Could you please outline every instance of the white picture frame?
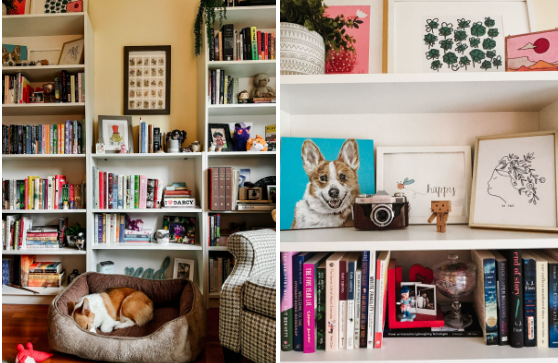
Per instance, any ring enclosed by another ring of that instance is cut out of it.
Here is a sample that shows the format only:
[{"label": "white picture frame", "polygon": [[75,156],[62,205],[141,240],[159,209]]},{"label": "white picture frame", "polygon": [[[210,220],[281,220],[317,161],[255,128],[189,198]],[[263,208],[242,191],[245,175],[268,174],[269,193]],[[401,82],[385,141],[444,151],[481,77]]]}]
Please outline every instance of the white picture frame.
[{"label": "white picture frame", "polygon": [[[505,36],[510,35],[527,33],[536,28],[535,21],[533,0],[494,0],[490,1],[476,0],[457,0],[453,1],[441,0],[388,0],[387,13],[383,18],[388,19],[387,30],[387,39],[383,39],[387,44],[387,73],[422,73],[422,67],[422,33],[417,31],[424,16],[450,15],[475,16],[501,15],[503,19],[503,31]],[[399,18],[405,19],[405,22],[398,22]],[[413,34],[406,38],[405,34]]]},{"label": "white picture frame", "polygon": [[81,38],[63,43],[58,63],[60,65],[70,65],[83,64],[84,54],[84,38]]},{"label": "white picture frame", "polygon": [[[438,147],[377,147],[376,152],[377,165],[376,176],[376,191],[385,190],[391,195],[398,192],[403,192],[410,204],[409,224],[425,224],[432,213],[430,207],[433,200],[450,200],[452,204],[452,211],[449,215],[447,224],[467,224],[469,220],[470,193],[472,180],[471,150],[470,146],[440,146]],[[412,182],[408,184],[404,183],[406,178]],[[404,184],[402,188],[400,184]]]},{"label": "white picture frame", "polygon": [[195,260],[175,258],[174,263],[173,274],[173,278],[177,278],[186,279],[194,281],[195,275]]},{"label": "white picture frame", "polygon": [[[415,284],[416,306],[416,313],[419,314],[430,315],[437,316],[436,285],[421,284]],[[423,297],[425,293],[427,296]]]},{"label": "white picture frame", "polygon": [[28,49],[28,54],[27,58],[29,61],[48,60],[50,65],[57,65],[60,58],[61,48],[56,48],[54,49]]},{"label": "white picture frame", "polygon": [[[133,143],[132,122],[132,116],[114,116],[98,115],[98,143],[102,143],[104,146],[104,153],[118,153],[121,151],[122,145],[125,145],[128,153],[133,153],[134,147]],[[113,127],[117,127],[116,132]]]},{"label": "white picture frame", "polygon": [[469,226],[481,228],[510,229],[558,232],[558,130],[478,137],[476,143],[475,163],[472,191],[471,208]]}]

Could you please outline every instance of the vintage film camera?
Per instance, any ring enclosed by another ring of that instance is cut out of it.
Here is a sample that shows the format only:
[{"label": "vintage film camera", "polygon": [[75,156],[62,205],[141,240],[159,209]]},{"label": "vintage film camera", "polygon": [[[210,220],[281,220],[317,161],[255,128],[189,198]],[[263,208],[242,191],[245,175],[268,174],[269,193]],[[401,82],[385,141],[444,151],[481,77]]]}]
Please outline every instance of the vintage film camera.
[{"label": "vintage film camera", "polygon": [[355,228],[362,230],[385,230],[406,228],[409,224],[409,204],[406,197],[403,193],[396,193],[393,197],[384,191],[378,191],[377,194],[360,194],[353,205],[353,216]]}]

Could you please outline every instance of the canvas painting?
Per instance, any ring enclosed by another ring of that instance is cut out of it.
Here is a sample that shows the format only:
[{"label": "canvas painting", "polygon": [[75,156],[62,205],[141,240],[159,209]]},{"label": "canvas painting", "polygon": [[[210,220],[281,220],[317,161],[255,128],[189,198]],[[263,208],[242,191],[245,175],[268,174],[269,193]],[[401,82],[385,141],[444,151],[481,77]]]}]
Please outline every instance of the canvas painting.
[{"label": "canvas painting", "polygon": [[501,16],[489,16],[485,17],[475,16],[464,17],[460,16],[431,16],[422,18],[420,33],[422,37],[422,64],[423,72],[458,72],[505,71],[504,60],[504,30]]},{"label": "canvas painting", "polygon": [[525,227],[552,228],[557,228],[556,149],[554,131],[547,134],[541,135],[494,138],[479,138],[476,157],[475,182],[473,195],[474,199],[470,224],[476,226],[507,226],[515,228]]},{"label": "canvas painting", "polygon": [[342,14],[348,19],[352,19],[359,22],[354,28],[347,28],[345,32],[356,40],[352,45],[355,49],[355,53],[344,49],[339,51],[331,50],[327,56],[325,73],[344,74],[358,74],[369,73],[370,49],[370,12],[371,7],[368,5],[360,5],[356,6],[348,5],[340,5],[342,6],[331,5],[326,9],[325,14],[331,17],[335,17]]},{"label": "canvas painting", "polygon": [[362,193],[375,194],[374,144],[373,140],[355,139],[334,139],[282,137],[281,142],[281,162],[282,178],[281,182],[283,186],[280,198],[281,230],[298,229],[344,227],[352,227],[354,223],[352,216],[352,206],[357,196]]},{"label": "canvas painting", "polygon": [[28,55],[28,51],[27,46],[21,45],[6,44],[2,44],[2,66],[14,66],[23,60],[27,60]]},{"label": "canvas painting", "polygon": [[516,71],[520,72],[527,71],[558,71],[558,29],[555,29],[547,31],[506,37],[506,71]]}]

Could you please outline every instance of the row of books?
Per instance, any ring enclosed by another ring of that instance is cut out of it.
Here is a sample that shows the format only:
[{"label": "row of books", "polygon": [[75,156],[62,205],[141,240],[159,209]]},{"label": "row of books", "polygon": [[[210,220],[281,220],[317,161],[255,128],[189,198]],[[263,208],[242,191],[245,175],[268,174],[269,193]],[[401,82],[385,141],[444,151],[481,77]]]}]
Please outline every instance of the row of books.
[{"label": "row of books", "polygon": [[234,266],[234,262],[232,257],[209,256],[209,285],[210,293],[215,292],[220,292],[223,284],[226,280],[232,270]]},{"label": "row of books", "polygon": [[37,226],[33,226],[33,222],[32,218],[26,216],[12,215],[6,215],[4,220],[2,220],[2,246],[3,250],[18,250],[42,248],[58,248],[64,244],[64,237],[68,224],[68,218],[59,218],[58,225]]},{"label": "row of books", "polygon": [[211,104],[237,104],[238,102],[237,96],[239,92],[239,79],[226,75],[224,70],[217,69],[209,71],[209,77],[208,96]]},{"label": "row of books", "polygon": [[66,175],[56,175],[45,178],[41,178],[37,176],[29,176],[25,179],[17,180],[4,180],[2,185],[3,205],[3,210],[45,210],[68,209],[82,209],[86,208],[86,183],[76,184],[69,184],[66,180]]},{"label": "row of books", "polygon": [[42,88],[37,87],[37,90],[33,89],[29,80],[20,73],[13,75],[6,75],[3,77],[2,98],[3,104],[43,103],[74,103],[85,102],[85,82],[84,73],[79,73],[71,76],[67,71],[63,70],[60,75],[55,77],[54,82],[54,90],[47,95]]},{"label": "row of books", "polygon": [[153,124],[148,124],[140,120],[139,139],[139,153],[154,153],[160,150],[163,150],[163,135],[159,127],[154,127]]},{"label": "row of books", "polygon": [[36,256],[32,255],[23,255],[19,256],[6,256],[2,258],[2,284],[5,285],[13,284],[24,287],[62,287],[65,272],[61,262],[54,262],[36,261]]},{"label": "row of books", "polygon": [[217,215],[209,215],[208,218],[208,226],[209,230],[208,237],[208,246],[220,246],[220,236],[221,238],[220,223],[221,218],[220,214],[215,214]]},{"label": "row of books", "polygon": [[47,125],[2,125],[2,154],[85,154],[85,120],[80,121],[74,120],[66,120],[63,124]]},{"label": "row of books", "polygon": [[122,243],[151,243],[152,239],[153,231],[152,229],[143,229],[140,231],[133,230],[126,227],[126,214],[122,213],[98,213],[94,215],[94,238],[94,244],[116,245]]},{"label": "row of books", "polygon": [[266,33],[257,30],[257,27],[247,27],[240,30],[235,30],[233,24],[223,24],[220,31],[212,30],[212,34],[213,44],[210,44],[209,51],[209,57],[210,61],[232,61],[255,60],[269,60],[276,59],[276,39],[274,33]]},{"label": "row of books", "polygon": [[472,258],[477,268],[477,285],[474,297],[474,306],[482,328],[485,341],[487,345],[508,345],[518,348],[523,347],[558,348],[558,249],[552,250],[515,250],[498,251],[490,250],[472,251]]}]

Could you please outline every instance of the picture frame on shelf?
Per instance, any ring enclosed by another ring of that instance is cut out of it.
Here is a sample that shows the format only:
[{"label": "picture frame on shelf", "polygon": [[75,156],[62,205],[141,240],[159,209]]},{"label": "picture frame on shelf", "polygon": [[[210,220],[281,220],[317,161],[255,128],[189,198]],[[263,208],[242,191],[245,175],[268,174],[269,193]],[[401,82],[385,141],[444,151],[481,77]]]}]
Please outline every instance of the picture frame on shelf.
[{"label": "picture frame on shelf", "polygon": [[84,54],[84,38],[80,38],[74,40],[63,43],[62,48],[58,62],[58,65],[70,65],[83,64]]},{"label": "picture frame on shelf", "polygon": [[555,50],[558,46],[558,28],[549,30],[510,36],[505,37],[505,68],[507,72],[520,71],[558,71],[558,52]]},{"label": "picture frame on shelf", "polygon": [[222,151],[224,152],[233,151],[233,145],[229,127],[229,124],[224,123],[222,124],[217,124],[210,123],[208,126],[208,145],[211,145],[211,143],[214,143],[216,147],[216,151]]},{"label": "picture frame on shelf", "polygon": [[419,314],[431,315],[436,316],[437,314],[436,288],[436,285],[432,285],[416,283],[415,285],[416,307],[416,313]]},{"label": "picture frame on shelf", "polygon": [[471,150],[470,146],[443,146],[441,147],[378,147],[376,151],[377,171],[377,190],[384,190],[389,194],[404,193],[412,207],[409,213],[409,224],[426,224],[431,214],[431,201],[443,199],[452,201],[452,211],[449,215],[447,224],[466,224],[469,220],[469,206],[472,177]]},{"label": "picture frame on shelf", "polygon": [[268,199],[271,203],[275,204],[276,202],[276,193],[277,189],[275,185],[267,185],[267,193]]},{"label": "picture frame on shelf", "polygon": [[[2,3],[3,9],[3,15],[9,15],[7,16],[17,15],[21,15],[30,14],[31,8],[31,0],[18,0],[20,1],[13,0],[10,5],[3,3],[5,2]],[[4,14],[4,9],[6,9],[8,14]]]},{"label": "picture frame on shelf", "polygon": [[195,273],[195,260],[175,258],[174,263],[173,278],[186,279],[194,281]]},{"label": "picture frame on shelf", "polygon": [[100,143],[104,144],[104,153],[118,153],[121,151],[122,145],[125,145],[129,153],[133,153],[134,149],[132,127],[132,116],[117,116],[99,115],[97,124],[98,128],[98,144]]},{"label": "picture frame on shelf", "polygon": [[[170,115],[171,85],[171,45],[159,45],[155,46],[124,46],[124,92],[123,103],[124,114],[129,115],[148,115],[152,114],[166,115]],[[148,65],[144,65],[147,61]]]},{"label": "picture frame on shelf", "polygon": [[28,54],[27,58],[28,60],[37,62],[39,64],[41,60],[48,60],[49,65],[57,65],[60,58],[61,49],[28,49]]},{"label": "picture frame on shelf", "polygon": [[558,160],[558,130],[478,137],[476,143],[470,219],[469,223],[470,227],[558,232],[558,204],[557,200]]}]

